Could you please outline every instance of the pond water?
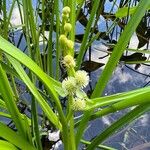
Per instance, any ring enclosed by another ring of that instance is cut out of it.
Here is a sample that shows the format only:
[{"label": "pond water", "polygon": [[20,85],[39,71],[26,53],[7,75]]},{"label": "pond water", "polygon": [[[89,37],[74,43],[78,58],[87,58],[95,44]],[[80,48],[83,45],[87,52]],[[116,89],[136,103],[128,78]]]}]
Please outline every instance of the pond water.
[{"label": "pond water", "polygon": [[[150,149],[150,145],[149,143],[150,139],[150,135],[147,133],[150,129],[150,117],[148,112],[142,116],[131,124],[125,127],[104,142],[105,145],[111,146],[119,150],[126,150],[130,149],[135,150],[146,150]],[[146,65],[141,64],[138,69],[135,69],[135,64],[131,65],[120,62],[113,74],[113,75],[106,88],[103,95],[109,95],[119,93],[136,89],[146,86],[150,85],[150,67]],[[91,122],[88,126],[84,136],[86,140],[90,140],[98,134],[108,127],[119,118],[129,111],[129,110],[134,108],[130,108],[101,118]],[[107,44],[108,40],[102,40],[95,41],[91,47],[92,53],[90,57],[91,61],[99,63],[107,64],[105,63],[109,60],[109,56],[101,58],[107,54],[103,51],[107,51],[109,47]],[[96,83],[98,78],[102,71],[105,65],[98,68],[94,71],[90,72],[90,78],[91,76],[90,85],[86,89],[90,94]],[[105,32],[107,28],[105,18],[101,15],[98,25],[98,31]],[[17,25],[21,23],[18,15],[18,11],[17,6],[14,10],[12,20],[12,24]],[[137,48],[139,42],[138,37],[134,34],[129,44],[129,48]],[[84,33],[84,27],[79,22],[77,23],[76,34],[80,34]],[[21,30],[17,30],[13,35],[15,43],[18,43],[21,34]],[[111,38],[117,41],[120,34],[118,27],[113,30],[115,31]],[[105,12],[109,12],[112,7],[112,3],[108,0],[106,0]],[[26,46],[24,37],[22,39],[19,48],[25,50]],[[23,92],[25,88],[21,87],[22,89],[21,97],[28,97],[29,95]],[[89,52],[88,50],[85,56],[85,61],[89,61]],[[140,49],[150,49],[150,45],[145,45]],[[76,50],[77,52],[80,46],[80,43],[76,43]],[[112,20],[107,21],[108,25],[112,24]],[[112,12],[117,9],[117,4]],[[116,4],[121,2],[118,0]],[[127,55],[131,55],[130,51]],[[146,55],[147,59],[150,56]],[[57,149],[62,149],[61,146]],[[42,50],[42,44],[41,47]]]}]

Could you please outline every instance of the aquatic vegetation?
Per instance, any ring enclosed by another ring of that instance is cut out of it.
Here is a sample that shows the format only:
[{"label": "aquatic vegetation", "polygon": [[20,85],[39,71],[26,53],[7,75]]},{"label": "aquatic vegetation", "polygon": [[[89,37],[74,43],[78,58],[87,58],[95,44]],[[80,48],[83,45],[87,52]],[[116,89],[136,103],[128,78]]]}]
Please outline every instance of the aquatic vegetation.
[{"label": "aquatic vegetation", "polygon": [[[135,69],[136,71],[144,62],[148,67],[150,50],[138,50],[142,47],[149,44],[149,30],[150,24],[148,23],[149,17],[150,1],[140,0],[141,1],[134,0],[130,1],[122,0],[119,2],[109,0],[112,5],[110,12],[104,10],[107,4],[105,0],[77,0],[64,1],[54,0],[37,0],[37,5],[31,0],[13,0],[10,5],[7,0],[2,0],[0,3],[0,118],[0,147],[4,149],[18,149],[41,150],[55,148],[59,141],[64,150],[72,150],[83,149],[92,150],[97,148],[109,150],[116,149],[102,143],[112,135],[116,134],[119,129],[134,121],[142,115],[150,110],[150,87],[148,86],[126,92],[105,96],[103,93],[115,70],[119,63],[130,64],[136,64]],[[90,140],[84,137],[89,124],[96,119],[101,119],[105,116],[125,109],[132,108],[123,116],[116,120]],[[92,60],[92,48],[94,42],[103,40],[107,50],[98,49],[107,55],[96,57],[100,60],[108,57],[108,61],[98,62]],[[11,18],[15,7],[19,12],[19,18],[21,23],[16,26],[11,24]],[[135,33],[139,42],[137,48],[133,49],[128,47],[131,37]],[[95,83],[91,85],[92,81],[90,73],[96,71],[103,66],[103,68],[97,78]],[[106,24],[106,31],[101,32],[98,25],[102,17]],[[79,22],[83,27],[84,34],[76,34],[76,29]],[[119,28],[119,35],[115,35],[116,39],[112,39],[114,31],[118,32],[117,28]],[[57,133],[57,140],[50,136]],[[88,53],[88,60],[84,59]]]},{"label": "aquatic vegetation", "polygon": [[85,109],[86,105],[86,101],[81,99],[76,98],[76,100],[75,98],[72,105],[72,109],[75,111],[83,111]]},{"label": "aquatic vegetation", "polygon": [[75,72],[75,77],[77,85],[78,86],[81,88],[82,88],[86,87],[89,83],[89,77],[86,71],[82,70],[77,70],[79,71]]},{"label": "aquatic vegetation", "polygon": [[63,59],[62,63],[67,67],[69,68],[74,67],[75,67],[76,64],[74,58],[70,55],[66,55]]},{"label": "aquatic vegetation", "polygon": [[63,90],[64,90],[67,95],[70,94],[74,94],[76,92],[77,88],[76,85],[77,87],[76,82],[76,81],[74,77],[68,77],[68,78],[63,80],[62,85]]}]

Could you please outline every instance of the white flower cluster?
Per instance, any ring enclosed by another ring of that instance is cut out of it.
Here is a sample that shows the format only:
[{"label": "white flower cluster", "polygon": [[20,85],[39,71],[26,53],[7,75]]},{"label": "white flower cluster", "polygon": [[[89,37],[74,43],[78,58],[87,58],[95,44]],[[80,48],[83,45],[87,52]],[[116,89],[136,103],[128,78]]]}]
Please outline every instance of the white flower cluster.
[{"label": "white flower cluster", "polygon": [[66,93],[66,95],[73,94],[75,93],[77,89],[82,89],[88,85],[89,81],[89,77],[86,71],[80,70],[75,73],[75,77],[69,77],[64,79],[62,83],[62,87]]},{"label": "white flower cluster", "polygon": [[86,106],[86,101],[81,99],[76,99],[78,98],[74,99],[72,106],[72,109],[75,111],[79,111],[84,110],[84,109]]},{"label": "white flower cluster", "polygon": [[89,82],[89,77],[87,73],[88,72],[81,70],[83,71],[80,70],[76,72],[75,75],[76,83],[78,87],[83,88],[87,86]]},{"label": "white flower cluster", "polygon": [[[64,79],[62,83],[62,87],[66,95],[72,95],[74,96],[76,94],[77,90],[81,90],[88,85],[89,81],[89,77],[86,71],[80,70],[76,72],[74,77],[69,77]],[[76,98],[78,97],[74,98],[72,106],[72,109],[75,111],[79,111],[84,110],[84,109],[86,106],[86,101],[80,98]]]},{"label": "white flower cluster", "polygon": [[71,95],[75,93],[76,91],[76,81],[74,77],[67,77],[69,78],[65,78],[62,83],[62,87],[64,91],[66,94],[67,95],[71,94],[69,95]]}]

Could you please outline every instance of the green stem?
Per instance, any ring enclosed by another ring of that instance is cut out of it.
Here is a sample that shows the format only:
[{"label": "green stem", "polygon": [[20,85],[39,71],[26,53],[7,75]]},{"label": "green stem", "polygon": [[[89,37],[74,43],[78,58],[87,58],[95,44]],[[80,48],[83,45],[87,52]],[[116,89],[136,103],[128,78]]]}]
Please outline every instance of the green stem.
[{"label": "green stem", "polygon": [[[76,0],[69,0],[69,5],[71,10],[70,15],[70,22],[72,26],[72,29],[70,34],[70,38],[74,43],[75,37],[75,30],[76,16]],[[70,53],[73,57],[74,53],[74,49],[71,49],[70,52]]]},{"label": "green stem", "polygon": [[59,64],[61,52],[60,51],[59,40],[60,26],[60,20],[59,5],[59,0],[55,0],[55,7],[56,21],[56,80],[58,80],[60,75],[60,71]]},{"label": "green stem", "polygon": [[92,25],[95,15],[99,6],[99,3],[102,1],[100,0],[95,0],[93,6],[89,20],[85,31],[82,43],[79,52],[80,50],[80,52],[77,58],[77,69],[79,69],[82,62],[83,57],[86,50],[85,47],[86,49],[86,44],[88,40],[88,38]]},{"label": "green stem", "polygon": [[39,128],[38,121],[38,117],[36,102],[33,96],[32,98],[32,102],[31,107],[32,113],[31,111],[32,117],[31,116],[32,120],[32,123],[33,133],[35,137],[35,140],[36,146],[38,150],[42,150],[42,146],[40,137]]},{"label": "green stem", "polygon": [[47,63],[47,71],[49,75],[53,77],[53,63],[52,59],[53,51],[52,53],[53,49],[53,40],[52,42],[53,38],[52,40],[53,36],[53,32],[54,22],[54,17],[55,9],[54,11],[55,5],[54,7],[55,3],[55,1],[53,5],[52,3],[52,10],[50,18],[50,25],[49,32],[48,47],[48,52],[47,56],[48,54]]},{"label": "green stem", "polygon": [[74,111],[72,109],[73,97],[71,97],[73,96],[69,97],[68,101],[69,99],[69,108],[70,108],[69,112],[72,112],[71,115],[72,113],[70,120],[70,137],[71,145],[69,142],[70,148],[72,150],[76,150],[75,141],[74,127],[74,113],[71,111]]}]

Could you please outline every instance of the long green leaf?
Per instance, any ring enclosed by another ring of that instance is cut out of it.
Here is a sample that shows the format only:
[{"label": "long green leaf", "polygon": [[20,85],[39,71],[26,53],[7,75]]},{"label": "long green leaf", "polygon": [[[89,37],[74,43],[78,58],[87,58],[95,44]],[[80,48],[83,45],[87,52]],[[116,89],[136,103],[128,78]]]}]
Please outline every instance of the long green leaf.
[{"label": "long green leaf", "polygon": [[[102,150],[116,150],[118,149],[114,149],[114,148],[103,145],[99,145],[96,147]],[[80,141],[84,144],[89,145],[91,144],[91,142],[83,140]]]},{"label": "long green leaf", "polygon": [[9,56],[7,56],[7,57],[15,69],[18,74],[22,80],[27,85],[31,92],[34,96],[40,105],[42,109],[45,113],[50,121],[58,128],[61,129],[61,128],[58,118],[49,106],[47,102],[45,101],[36,88],[27,75],[21,66],[19,62],[18,62],[13,58],[12,58]]},{"label": "long green leaf", "polygon": [[47,75],[42,70],[31,58],[26,55],[13,45],[9,42],[0,36],[0,43],[3,43],[1,44],[0,45],[0,49],[9,55],[13,57],[20,62],[26,66],[40,78],[46,85],[47,86],[51,89],[52,95],[56,92],[54,92],[54,87],[60,87],[61,85],[60,83]]},{"label": "long green leaf", "polygon": [[[136,5],[135,7],[131,7],[130,9],[127,7],[119,8],[115,14],[116,17],[118,18],[122,18],[127,16],[128,15],[132,15],[135,11],[137,7]],[[147,9],[148,11],[150,8],[150,6],[148,6]]]},{"label": "long green leaf", "polygon": [[5,69],[5,72],[12,75],[16,77],[19,77],[16,71],[8,65],[0,60],[0,63],[3,69],[4,71]]},{"label": "long green leaf", "polygon": [[23,150],[35,150],[35,148],[27,141],[21,136],[19,135],[8,127],[2,123],[0,121],[0,130],[1,128],[0,137],[1,137],[5,139],[14,145],[18,147]]},{"label": "long green leaf", "polygon": [[[93,92],[91,97],[94,98],[99,97],[97,96],[102,95],[102,93],[106,86],[108,81],[117,65],[122,54],[126,48],[127,45],[131,37],[134,32],[140,21],[144,15],[144,14],[146,10],[148,5],[149,6],[150,5],[150,1],[147,1],[141,0],[138,7],[137,8],[134,14],[131,18],[129,22],[125,28],[125,29],[122,34],[118,42],[113,51],[112,55],[111,55],[107,64],[98,80],[98,81]],[[76,140],[77,144],[78,144],[82,136],[83,132],[90,117],[93,111],[92,109],[91,111],[89,111],[85,112],[83,117],[79,125],[76,136]]]},{"label": "long green leaf", "polygon": [[0,150],[18,150],[14,145],[6,141],[2,140],[0,140]]},{"label": "long green leaf", "polygon": [[6,108],[5,102],[4,101],[0,99],[0,107],[5,108]]},{"label": "long green leaf", "polygon": [[0,89],[1,93],[6,105],[7,109],[10,113],[13,120],[16,126],[16,127],[21,135],[25,138],[26,136],[26,130],[24,126],[23,121],[21,117],[21,115],[19,111],[15,102],[15,100],[12,89],[11,88],[6,75],[1,66],[0,64]]},{"label": "long green leaf", "polygon": [[39,78],[46,86],[53,99],[53,101],[54,99],[60,116],[60,118],[65,125],[65,120],[61,106],[58,96],[54,89],[54,86],[59,84],[58,82],[53,79],[49,77],[46,73],[44,73],[40,67],[35,63],[34,64],[33,60],[26,55],[17,48],[10,43],[6,40],[0,36],[0,43],[4,43],[2,44],[0,44],[0,49],[7,54],[11,56],[22,63],[23,64],[29,68],[32,72],[36,74]]},{"label": "long green leaf", "polygon": [[[115,103],[116,104],[112,105],[113,109],[116,107],[118,111],[118,109],[122,109],[128,107],[132,107],[130,106],[137,105],[147,103],[150,101],[150,87],[146,87],[144,88],[143,88],[135,90],[128,92],[121,93],[103,97],[92,99],[87,104],[87,106],[85,110],[89,110],[95,108],[93,109],[100,107],[110,105],[111,103]],[[109,107],[108,108],[109,110]]]},{"label": "long green leaf", "polygon": [[11,115],[3,112],[0,112],[0,116],[3,117],[7,118],[11,118]]},{"label": "long green leaf", "polygon": [[97,96],[102,95],[102,93],[106,86],[108,81],[117,65],[122,54],[126,48],[127,45],[130,39],[134,32],[141,20],[144,15],[145,12],[147,8],[150,4],[150,1],[141,0],[135,12],[131,18],[129,22],[125,28],[119,39],[118,43],[117,43],[107,64],[98,80],[98,81],[92,94],[92,98],[99,97]]},{"label": "long green leaf", "polygon": [[144,113],[150,110],[150,106],[146,104],[146,105],[141,106],[141,105],[135,108],[135,109],[128,113],[124,116],[114,123],[103,132],[96,137],[96,138],[92,140],[91,144],[87,147],[87,150],[92,150],[94,149],[101,143],[111,135],[121,128],[122,127],[126,125],[127,124],[128,124],[136,119]]},{"label": "long green leaf", "polygon": [[80,52],[77,58],[77,69],[79,69],[82,62],[82,60],[86,50],[86,44],[88,40],[88,38],[92,25],[92,23],[94,19],[94,17],[96,13],[99,6],[99,3],[102,1],[100,0],[94,0],[93,3],[94,1],[93,5],[90,17],[85,31],[82,43],[80,49],[80,51],[78,52]]}]

